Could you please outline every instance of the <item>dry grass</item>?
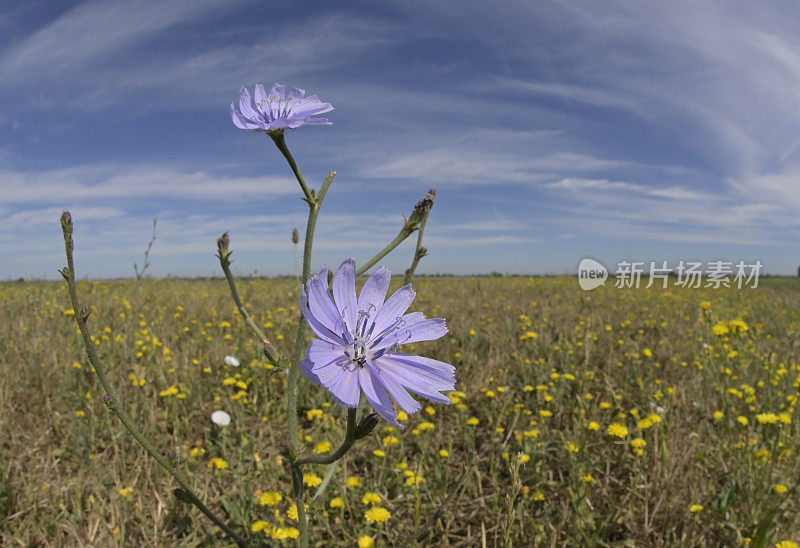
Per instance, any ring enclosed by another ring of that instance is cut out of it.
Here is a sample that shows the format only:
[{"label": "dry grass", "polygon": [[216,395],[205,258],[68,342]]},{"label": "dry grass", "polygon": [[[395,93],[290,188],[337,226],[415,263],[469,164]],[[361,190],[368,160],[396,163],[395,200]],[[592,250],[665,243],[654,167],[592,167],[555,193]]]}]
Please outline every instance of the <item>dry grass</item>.
[{"label": "dry grass", "polygon": [[[416,352],[456,364],[459,391],[452,406],[434,405],[409,419],[403,432],[381,424],[373,436],[357,444],[337,471],[323,501],[309,508],[313,536],[320,546],[354,546],[359,535],[372,536],[378,544],[395,544],[423,525],[467,466],[465,487],[435,525],[429,544],[460,546],[544,545],[731,546],[760,543],[756,530],[763,522],[764,542],[800,541],[800,518],[797,513],[798,423],[800,287],[796,280],[764,280],[757,290],[600,289],[585,294],[571,278],[445,278],[416,280],[419,298],[412,308],[447,318],[452,333],[440,341],[415,345]],[[6,546],[206,545],[219,536],[208,521],[171,497],[172,480],[137,446],[105,408],[70,316],[63,283],[1,283],[4,313],[0,319],[0,541]],[[285,466],[269,452],[285,442],[284,373],[270,370],[234,309],[224,281],[146,280],[80,283],[83,302],[94,305],[90,325],[106,368],[125,406],[156,447],[181,451],[181,465],[207,501],[253,538],[269,539],[265,532],[249,533],[255,521],[289,529],[290,483]],[[295,284],[290,280],[242,280],[241,293],[255,318],[287,354],[297,320]],[[310,452],[319,441],[339,442],[342,414],[326,393],[304,381],[300,397],[303,432]],[[369,491],[378,493],[391,518],[384,524],[367,524],[362,496]],[[208,420],[214,408],[225,408],[234,418],[231,426],[221,430]],[[284,498],[277,506],[259,505],[260,492],[279,491]],[[628,434],[619,438],[606,433],[612,422],[626,426]],[[235,354],[243,364],[237,369],[223,365],[224,355]],[[662,421],[645,428],[639,421],[654,413]],[[646,442],[638,456],[631,442],[638,437]],[[738,332],[727,322],[740,319],[748,326]],[[214,457],[225,460],[227,468],[208,467]],[[724,323],[732,332],[715,335],[712,328]],[[322,418],[307,419],[310,409],[323,410]],[[410,470],[424,478],[417,484],[407,478]],[[363,480],[360,487],[346,484],[353,475]],[[329,506],[334,496],[343,499],[340,509]],[[159,395],[173,385],[177,394]]]}]

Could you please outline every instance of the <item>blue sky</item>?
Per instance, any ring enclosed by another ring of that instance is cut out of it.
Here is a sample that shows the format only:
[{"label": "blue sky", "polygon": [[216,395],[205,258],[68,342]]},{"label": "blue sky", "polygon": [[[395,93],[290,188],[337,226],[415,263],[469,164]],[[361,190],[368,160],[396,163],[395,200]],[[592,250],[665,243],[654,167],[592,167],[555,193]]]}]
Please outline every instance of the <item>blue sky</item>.
[{"label": "blue sky", "polygon": [[[289,169],[266,137],[234,128],[228,109],[242,85],[282,83],[299,86],[333,104],[332,126],[300,128],[286,138],[307,179],[316,186],[331,169],[338,174],[321,213],[313,264],[336,264],[347,255],[363,262],[396,233],[415,201],[435,186],[439,196],[425,235],[429,252],[419,272],[565,273],[588,255],[610,266],[621,260],[761,260],[767,273],[792,275],[800,262],[800,6],[793,2],[709,2],[481,1],[305,3],[213,0],[143,2],[6,2],[0,13],[0,226],[0,279],[55,276],[64,262],[58,215],[68,207],[75,218],[78,270],[81,277],[132,276],[150,237],[153,217],[158,219],[158,237],[151,254],[152,275],[219,275],[214,240],[230,229],[237,273],[292,273],[291,228],[304,227],[306,209]],[[414,251],[410,241],[385,261],[397,273],[406,268]]]}]

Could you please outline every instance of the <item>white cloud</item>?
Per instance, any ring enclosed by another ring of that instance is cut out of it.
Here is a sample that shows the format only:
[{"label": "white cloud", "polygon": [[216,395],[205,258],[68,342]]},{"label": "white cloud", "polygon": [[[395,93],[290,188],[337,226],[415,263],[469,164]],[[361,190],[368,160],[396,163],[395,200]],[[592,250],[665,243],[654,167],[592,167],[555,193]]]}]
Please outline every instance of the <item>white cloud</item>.
[{"label": "white cloud", "polygon": [[68,10],[48,25],[29,36],[20,43],[8,48],[0,60],[0,74],[8,85],[22,86],[46,81],[55,85],[64,74],[74,78],[86,68],[118,53],[122,50],[171,27],[187,23],[227,4],[222,0],[201,0],[189,2],[178,0],[166,0],[155,3],[142,0],[119,3],[107,0],[97,0],[80,4]]},{"label": "white cloud", "polygon": [[524,131],[489,129],[482,131],[468,131],[447,139],[423,137],[417,140],[416,150],[393,150],[383,158],[370,155],[369,160],[374,164],[363,166],[359,175],[368,178],[414,179],[455,185],[470,184],[521,183],[533,183],[554,172],[582,173],[636,166],[634,162],[598,157],[585,152],[562,149],[576,147],[564,139],[556,138],[557,134],[549,131]]},{"label": "white cloud", "polygon": [[170,197],[184,200],[200,200],[224,202],[240,202],[259,197],[265,197],[296,194],[298,186],[291,176],[281,177],[244,177],[217,175],[204,171],[190,171],[167,166],[151,165],[91,164],[60,169],[28,172],[7,170],[0,170],[0,186],[3,190],[3,201],[7,203],[41,203],[68,206],[89,201],[96,204],[99,200],[135,198],[141,200]]},{"label": "white cloud", "polygon": [[[175,0],[166,4],[149,2],[133,3],[93,2],[78,6],[8,51],[0,60],[0,88],[19,97],[19,90],[28,90],[27,96],[15,104],[17,108],[69,108],[92,111],[114,108],[121,117],[144,111],[226,104],[237,97],[238,86],[259,82],[270,85],[264,78],[290,79],[303,75],[317,80],[320,72],[331,71],[391,39],[391,27],[376,21],[338,15],[310,18],[302,26],[302,33],[295,26],[260,32],[251,24],[239,30],[253,36],[252,41],[246,43],[210,33],[205,48],[166,47],[157,55],[149,53],[144,41],[183,25],[231,7],[230,3],[213,0],[186,2]],[[122,23],[129,18],[133,20],[132,26]]]}]

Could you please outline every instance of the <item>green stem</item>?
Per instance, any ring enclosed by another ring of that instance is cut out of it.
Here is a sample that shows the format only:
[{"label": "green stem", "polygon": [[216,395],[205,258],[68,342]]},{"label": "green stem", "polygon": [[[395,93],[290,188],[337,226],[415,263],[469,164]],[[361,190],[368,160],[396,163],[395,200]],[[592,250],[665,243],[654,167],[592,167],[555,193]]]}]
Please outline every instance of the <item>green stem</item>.
[{"label": "green stem", "polygon": [[421,246],[425,227],[430,211],[428,211],[425,215],[420,223],[418,233],[417,241],[412,264],[406,272],[404,278],[403,285],[407,285],[411,283],[413,277],[416,269],[421,258],[427,254],[427,250]]},{"label": "green stem", "polygon": [[299,543],[302,548],[307,548],[308,544],[308,528],[305,510],[304,495],[303,474],[299,467],[291,466],[293,489],[295,496],[298,519],[299,539]]},{"label": "green stem", "polygon": [[263,350],[272,365],[280,368],[280,355],[272,345],[269,340],[250,317],[240,299],[234,278],[231,272],[230,267],[231,262],[229,258],[232,252],[228,252],[228,245],[229,241],[227,231],[218,241],[218,257],[222,268],[228,282],[232,297],[236,305],[239,312],[254,335],[259,339],[263,346]]},{"label": "green stem", "polygon": [[[294,347],[290,360],[287,384],[287,413],[290,442],[295,448],[299,447],[296,406],[296,390],[299,372],[297,366],[304,347],[306,323],[301,313],[299,318]],[[311,260],[314,233],[320,207],[335,176],[335,172],[331,172],[325,179],[322,184],[318,195],[308,202],[309,210],[304,247],[302,281],[304,285],[310,276]]]},{"label": "green stem", "polygon": [[358,268],[356,272],[357,277],[362,275],[375,265],[381,259],[394,249],[417,229],[413,227],[410,227],[408,222],[406,222],[401,230],[395,238],[384,248],[371,259]]},{"label": "green stem", "polygon": [[87,326],[86,321],[88,314],[79,307],[75,277],[73,253],[74,247],[72,236],[73,227],[70,213],[65,211],[62,215],[61,221],[67,259],[67,267],[61,272],[67,282],[69,294],[75,318],[82,336],[89,360],[106,394],[104,400],[109,408],[119,419],[130,433],[145,450],[150,455],[177,481],[181,488],[181,499],[193,504],[241,547],[247,546],[247,542],[241,538],[206,506],[193,491],[188,482],[140,433],[120,405],[120,401],[109,384],[102,369]]},{"label": "green stem", "polygon": [[435,194],[435,190],[431,189],[425,197],[417,202],[411,214],[404,224],[400,231],[393,241],[391,242],[371,259],[361,266],[356,272],[356,276],[362,275],[396,247],[416,230],[418,230],[426,218],[434,202]]},{"label": "green stem", "polygon": [[[319,193],[315,196],[313,191],[309,190],[292,157],[286,146],[285,141],[282,134],[270,134],[278,147],[284,155],[297,178],[304,192],[309,209],[304,246],[302,284],[306,282],[310,276],[312,247],[317,218],[323,201],[335,176],[335,172],[330,172],[321,185]],[[299,442],[297,412],[297,388],[299,372],[298,364],[305,343],[306,323],[301,313],[299,318],[294,347],[290,360],[287,378],[287,417],[290,446],[294,448],[299,448]],[[293,461],[291,466],[293,486],[298,512],[299,543],[302,548],[308,547],[308,528],[305,513],[304,497],[302,475],[299,466],[295,466]]]},{"label": "green stem", "polygon": [[313,193],[309,188],[304,179],[295,161],[286,144],[285,137],[283,131],[279,131],[267,132],[287,161],[303,191],[306,200],[310,205],[314,198]]}]

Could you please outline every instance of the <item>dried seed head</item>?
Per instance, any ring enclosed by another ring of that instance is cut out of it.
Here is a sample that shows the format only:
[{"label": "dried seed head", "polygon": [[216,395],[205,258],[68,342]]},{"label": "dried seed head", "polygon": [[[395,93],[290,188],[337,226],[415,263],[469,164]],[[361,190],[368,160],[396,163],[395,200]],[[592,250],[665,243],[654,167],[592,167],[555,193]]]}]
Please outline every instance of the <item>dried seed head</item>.
[{"label": "dried seed head", "polygon": [[299,232],[297,228],[294,228],[292,232],[292,240],[293,244],[297,244],[299,241]]}]

